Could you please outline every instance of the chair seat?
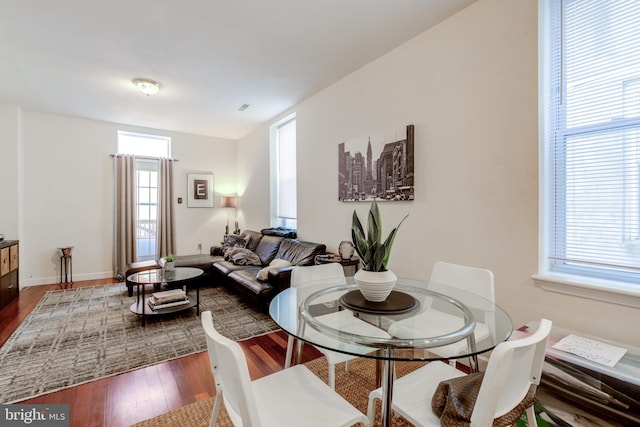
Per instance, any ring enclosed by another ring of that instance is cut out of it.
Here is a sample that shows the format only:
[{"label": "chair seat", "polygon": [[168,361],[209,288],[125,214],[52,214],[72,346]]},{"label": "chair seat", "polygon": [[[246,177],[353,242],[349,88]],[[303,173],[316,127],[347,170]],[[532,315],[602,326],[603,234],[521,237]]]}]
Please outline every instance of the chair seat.
[{"label": "chair seat", "polygon": [[[431,410],[431,399],[440,381],[467,375],[445,363],[436,361],[428,364],[394,381],[393,398],[393,407],[397,414],[401,415],[413,424],[423,426],[434,425],[440,425],[440,418]],[[370,404],[374,398],[382,400],[382,390],[379,388],[372,391],[369,396]]]},{"label": "chair seat", "polygon": [[[290,368],[256,380],[251,383],[256,397],[256,403],[261,419],[261,426],[285,427],[290,426],[299,427],[302,419],[305,427],[350,426],[359,422],[369,423],[366,417],[336,393],[329,393],[327,385],[303,365],[297,365]],[[304,388],[304,393],[299,392]]]},{"label": "chair seat", "polygon": [[[428,309],[423,312],[410,319],[402,320],[396,322],[389,326],[388,330],[391,335],[400,338],[414,338],[435,336],[448,333],[457,328],[462,328],[464,324],[463,318],[449,314]],[[428,350],[445,358],[450,357],[454,357],[467,352],[467,339],[463,340],[444,346],[432,348]],[[489,327],[485,324],[477,321],[474,334],[477,343],[489,337],[490,333]]]},{"label": "chair seat", "polygon": [[[353,359],[355,355],[367,354],[376,350],[376,348],[340,341],[319,332],[307,325],[305,332],[305,337],[318,344],[324,344],[328,347],[335,348],[340,348],[348,354],[327,350],[320,347],[316,346],[327,358],[330,364],[335,364]],[[387,332],[377,327],[354,316],[349,310],[340,311],[320,316],[316,319],[321,319],[324,324],[335,328],[339,327],[341,331],[351,332],[355,334],[381,338],[389,338],[390,336]]]}]

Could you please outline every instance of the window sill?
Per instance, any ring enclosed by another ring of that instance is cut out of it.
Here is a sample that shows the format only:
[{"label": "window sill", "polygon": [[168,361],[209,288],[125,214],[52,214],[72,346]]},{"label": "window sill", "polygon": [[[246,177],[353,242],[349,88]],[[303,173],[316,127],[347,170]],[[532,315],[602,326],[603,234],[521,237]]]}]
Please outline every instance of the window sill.
[{"label": "window sill", "polygon": [[619,282],[590,280],[583,277],[577,276],[554,274],[532,275],[535,285],[545,290],[555,292],[586,298],[628,306],[636,308],[640,308],[640,287],[633,285]]}]

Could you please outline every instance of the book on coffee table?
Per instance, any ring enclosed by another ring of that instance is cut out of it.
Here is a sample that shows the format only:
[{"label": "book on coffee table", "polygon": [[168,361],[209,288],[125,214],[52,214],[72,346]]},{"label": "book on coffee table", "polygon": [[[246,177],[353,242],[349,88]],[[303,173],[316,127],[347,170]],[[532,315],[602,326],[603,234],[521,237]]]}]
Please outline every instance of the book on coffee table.
[{"label": "book on coffee table", "polygon": [[189,300],[184,291],[180,289],[173,289],[165,291],[153,293],[151,297],[147,301],[149,306],[153,309],[157,309],[173,307],[186,304],[189,304]]},{"label": "book on coffee table", "polygon": [[152,297],[147,300],[149,307],[153,310],[157,310],[167,308],[174,307],[187,304],[190,302],[188,298],[186,298],[182,300],[164,303],[159,303],[152,301]]},{"label": "book on coffee table", "polygon": [[152,297],[158,301],[169,302],[184,299],[186,295],[183,289],[173,289],[160,292],[156,292],[152,294]]}]

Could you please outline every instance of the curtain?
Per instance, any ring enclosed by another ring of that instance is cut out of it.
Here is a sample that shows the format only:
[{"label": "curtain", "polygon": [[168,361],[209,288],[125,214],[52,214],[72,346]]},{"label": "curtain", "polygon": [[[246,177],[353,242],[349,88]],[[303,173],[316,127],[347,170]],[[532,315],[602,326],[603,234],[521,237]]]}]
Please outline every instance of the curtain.
[{"label": "curtain", "polygon": [[157,253],[159,257],[175,253],[175,249],[174,245],[175,239],[174,233],[173,196],[173,160],[164,158],[159,160],[158,193],[157,233]]},{"label": "curtain", "polygon": [[137,257],[136,250],[136,225],[135,178],[136,174],[135,167],[135,157],[130,155],[116,155],[114,161],[114,174],[115,180],[114,187],[114,248],[113,261],[114,277],[122,277],[126,271],[127,264],[135,261]]}]

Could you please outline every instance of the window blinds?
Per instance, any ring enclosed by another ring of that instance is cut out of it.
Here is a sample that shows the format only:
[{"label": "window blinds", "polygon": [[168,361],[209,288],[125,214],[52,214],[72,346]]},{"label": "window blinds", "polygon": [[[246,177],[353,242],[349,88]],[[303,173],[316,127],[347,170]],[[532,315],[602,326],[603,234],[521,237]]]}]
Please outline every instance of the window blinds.
[{"label": "window blinds", "polygon": [[640,277],[640,1],[557,0],[552,2],[550,17],[549,81],[551,85],[545,126],[551,188],[551,212],[550,267],[552,271],[627,281],[637,281]]},{"label": "window blinds", "polygon": [[278,218],[296,219],[297,214],[296,159],[296,120],[292,119],[278,126],[277,131],[277,156],[278,160],[277,187],[277,214]]}]

